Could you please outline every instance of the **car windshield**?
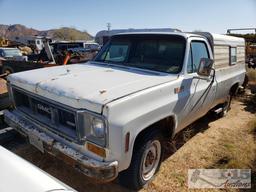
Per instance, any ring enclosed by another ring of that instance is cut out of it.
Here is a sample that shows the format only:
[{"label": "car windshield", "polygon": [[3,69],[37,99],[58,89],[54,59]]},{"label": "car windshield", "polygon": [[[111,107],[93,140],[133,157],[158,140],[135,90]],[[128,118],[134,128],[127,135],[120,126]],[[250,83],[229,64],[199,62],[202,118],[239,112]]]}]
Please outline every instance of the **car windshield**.
[{"label": "car windshield", "polygon": [[141,68],[156,71],[170,73],[179,73],[182,68],[184,58],[185,46],[185,38],[177,35],[140,35],[119,35],[112,37],[111,41],[105,46],[95,59],[95,61],[110,63],[126,66]]},{"label": "car windshield", "polygon": [[21,52],[19,51],[21,50],[15,49],[5,49],[4,51],[4,55],[5,57],[9,57],[22,56]]}]

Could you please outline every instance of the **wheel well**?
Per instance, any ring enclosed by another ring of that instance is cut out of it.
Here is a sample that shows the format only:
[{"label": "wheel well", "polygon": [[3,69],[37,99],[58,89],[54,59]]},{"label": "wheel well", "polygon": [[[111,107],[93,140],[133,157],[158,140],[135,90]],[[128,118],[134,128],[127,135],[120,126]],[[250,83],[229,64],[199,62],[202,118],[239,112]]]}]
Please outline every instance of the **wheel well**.
[{"label": "wheel well", "polygon": [[242,85],[244,89],[247,87],[249,80],[249,78],[247,74],[245,74],[245,76],[244,81]]},{"label": "wheel well", "polygon": [[12,67],[7,66],[3,66],[2,69],[2,73],[6,73],[4,72],[9,71],[11,73],[15,72],[14,71]]},{"label": "wheel well", "polygon": [[239,83],[235,83],[230,89],[230,92],[229,92],[231,96],[235,96],[237,92],[239,85]]},{"label": "wheel well", "polygon": [[147,132],[155,130],[159,130],[161,134],[162,134],[164,138],[168,139],[172,138],[174,131],[175,125],[175,121],[174,117],[170,116],[169,116],[149,126],[143,130],[137,135],[134,144],[134,148],[141,140],[141,139]]}]

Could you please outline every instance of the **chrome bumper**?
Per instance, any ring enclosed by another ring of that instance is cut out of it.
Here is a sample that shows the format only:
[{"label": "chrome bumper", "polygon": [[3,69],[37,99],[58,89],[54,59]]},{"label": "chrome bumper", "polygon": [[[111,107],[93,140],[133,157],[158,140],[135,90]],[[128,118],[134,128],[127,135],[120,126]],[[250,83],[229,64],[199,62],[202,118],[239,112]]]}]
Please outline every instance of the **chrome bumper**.
[{"label": "chrome bumper", "polygon": [[82,154],[76,150],[58,141],[46,133],[40,130],[40,126],[25,117],[21,114],[15,110],[14,111],[4,110],[4,116],[5,122],[23,135],[27,137],[33,136],[41,140],[43,144],[43,150],[62,160],[66,163],[71,165],[78,170],[87,176],[93,178],[102,182],[107,182],[112,180],[116,178],[118,174],[118,161],[108,162],[104,162],[92,159]]}]

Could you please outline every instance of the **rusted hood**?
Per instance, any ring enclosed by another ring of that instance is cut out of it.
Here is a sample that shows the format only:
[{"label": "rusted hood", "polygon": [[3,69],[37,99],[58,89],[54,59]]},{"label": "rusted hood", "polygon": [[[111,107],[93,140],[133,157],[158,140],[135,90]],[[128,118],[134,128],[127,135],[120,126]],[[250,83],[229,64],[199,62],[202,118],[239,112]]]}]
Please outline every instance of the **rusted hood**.
[{"label": "rusted hood", "polygon": [[12,74],[7,78],[11,83],[26,90],[75,108],[82,109],[86,109],[100,113],[103,105],[117,99],[148,88],[170,81],[177,78],[177,75],[169,75],[149,72],[145,71],[106,65],[100,65],[92,62],[84,64],[78,64],[66,66],[61,66],[34,70]]}]

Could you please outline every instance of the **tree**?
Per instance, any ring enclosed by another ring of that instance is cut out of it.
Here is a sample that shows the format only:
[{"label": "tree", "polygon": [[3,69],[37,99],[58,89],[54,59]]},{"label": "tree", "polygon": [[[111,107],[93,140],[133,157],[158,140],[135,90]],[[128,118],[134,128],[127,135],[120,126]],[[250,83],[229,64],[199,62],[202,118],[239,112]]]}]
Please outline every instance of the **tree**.
[{"label": "tree", "polygon": [[78,40],[90,40],[93,38],[86,32],[82,32],[74,28],[63,27],[63,28],[58,29],[54,31],[53,36],[54,39],[61,40],[73,41]]}]

